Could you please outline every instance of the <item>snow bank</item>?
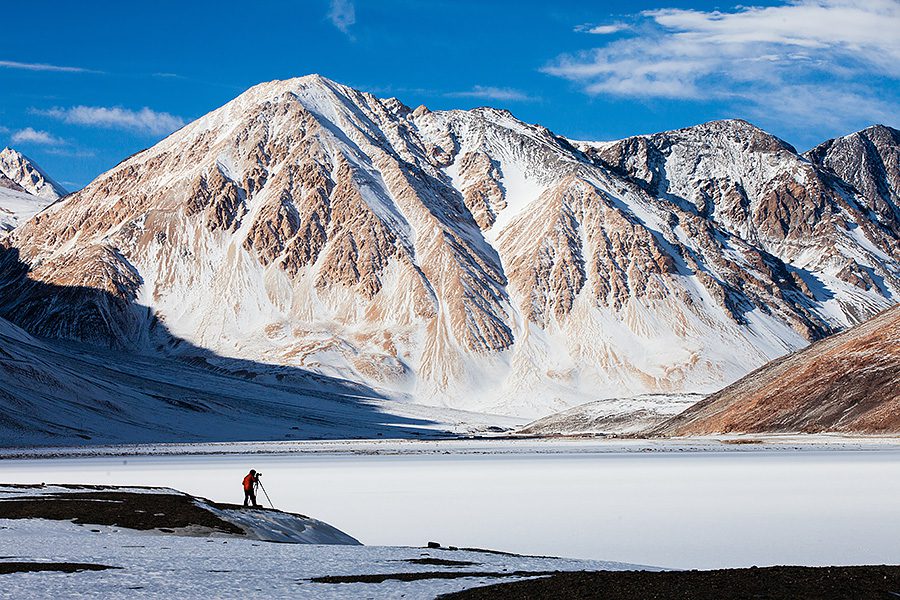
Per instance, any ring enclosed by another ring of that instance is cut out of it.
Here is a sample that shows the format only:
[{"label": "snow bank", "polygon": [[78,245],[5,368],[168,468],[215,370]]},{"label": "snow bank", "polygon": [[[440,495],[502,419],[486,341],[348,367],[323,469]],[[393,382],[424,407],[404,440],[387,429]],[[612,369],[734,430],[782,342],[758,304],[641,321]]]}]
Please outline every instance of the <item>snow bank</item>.
[{"label": "snow bank", "polygon": [[217,508],[198,500],[198,504],[221,518],[238,526],[244,530],[249,538],[263,541],[289,543],[314,544],[339,544],[360,545],[359,541],[326,523],[305,516],[269,509]]}]

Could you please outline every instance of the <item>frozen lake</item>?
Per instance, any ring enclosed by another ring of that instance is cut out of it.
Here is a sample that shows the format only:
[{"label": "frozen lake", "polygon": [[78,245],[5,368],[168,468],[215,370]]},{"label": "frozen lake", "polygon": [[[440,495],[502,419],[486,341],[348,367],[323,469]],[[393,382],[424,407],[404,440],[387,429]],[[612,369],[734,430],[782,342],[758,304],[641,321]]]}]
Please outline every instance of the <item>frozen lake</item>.
[{"label": "frozen lake", "polygon": [[169,486],[219,501],[241,502],[240,479],[252,467],[264,473],[263,481],[276,507],[320,518],[370,545],[423,545],[428,541],[533,554],[599,559],[681,568],[707,568],[781,564],[900,564],[900,450],[888,448],[870,451],[813,450],[798,452],[740,452],[560,453],[380,455],[314,455],[307,454],[64,458],[31,460],[0,460],[0,481]]}]

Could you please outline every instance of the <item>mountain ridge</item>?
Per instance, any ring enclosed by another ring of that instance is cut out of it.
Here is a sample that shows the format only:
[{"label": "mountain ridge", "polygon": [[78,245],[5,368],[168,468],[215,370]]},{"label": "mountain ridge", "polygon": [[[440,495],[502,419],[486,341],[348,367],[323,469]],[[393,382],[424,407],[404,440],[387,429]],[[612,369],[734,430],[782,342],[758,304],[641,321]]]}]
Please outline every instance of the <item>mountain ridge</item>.
[{"label": "mountain ridge", "polygon": [[[900,255],[892,229],[871,222],[862,191],[746,122],[722,122],[612,142],[578,143],[494,109],[434,111],[361,92],[316,76],[260,84],[109,171],[14,232],[10,241],[34,278],[49,283],[99,288],[147,310],[114,313],[101,306],[61,312],[50,322],[39,308],[53,299],[29,297],[19,277],[0,273],[0,313],[37,335],[69,337],[89,312],[96,337],[112,346],[177,355],[178,348],[152,334],[152,322],[158,318],[177,336],[224,355],[295,365],[374,386],[390,397],[469,410],[536,416],[599,398],[654,393],[713,391],[759,365],[884,309],[900,295]],[[39,307],[22,318],[22,306]]]}]

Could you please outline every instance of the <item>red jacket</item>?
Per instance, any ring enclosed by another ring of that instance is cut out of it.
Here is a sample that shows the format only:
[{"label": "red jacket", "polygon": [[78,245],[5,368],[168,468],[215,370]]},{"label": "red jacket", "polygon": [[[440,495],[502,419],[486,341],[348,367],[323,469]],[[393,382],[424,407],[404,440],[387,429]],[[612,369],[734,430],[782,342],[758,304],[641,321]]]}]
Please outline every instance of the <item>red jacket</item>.
[{"label": "red jacket", "polygon": [[243,487],[245,491],[252,491],[256,478],[254,475],[248,473],[243,480]]}]

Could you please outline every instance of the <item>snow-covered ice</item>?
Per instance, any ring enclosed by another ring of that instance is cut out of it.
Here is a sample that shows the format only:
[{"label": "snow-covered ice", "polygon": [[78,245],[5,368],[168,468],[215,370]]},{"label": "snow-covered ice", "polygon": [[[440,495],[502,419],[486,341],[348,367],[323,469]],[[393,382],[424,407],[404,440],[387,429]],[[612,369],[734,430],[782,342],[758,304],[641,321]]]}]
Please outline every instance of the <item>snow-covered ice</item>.
[{"label": "snow-covered ice", "polygon": [[[67,574],[50,572],[4,574],[0,597],[61,598],[224,598],[282,597],[326,599],[331,598],[432,598],[439,594],[510,579],[477,577],[412,581],[387,580],[381,583],[314,583],[309,578],[336,575],[383,574],[406,572],[460,571],[480,572],[619,569],[629,567],[621,564],[500,555],[489,553],[394,547],[335,546],[266,543],[247,539],[167,536],[124,529],[91,527],[37,519],[17,520],[0,519],[0,545],[7,560],[38,562],[87,562],[120,568]],[[406,562],[427,557],[473,562],[470,566],[445,567]]]},{"label": "snow-covered ice", "polygon": [[[780,564],[879,564],[900,562],[900,522],[896,518],[896,498],[900,492],[900,440],[893,438],[852,439],[837,436],[756,438],[737,436],[721,440],[504,441],[324,442],[234,445],[237,454],[129,456],[33,460],[0,459],[0,481],[21,482],[45,481],[169,486],[219,501],[241,501],[239,480],[250,466],[264,472],[265,487],[278,508],[315,516],[370,545],[421,545],[431,540],[451,545],[488,548],[527,554],[577,557],[682,568],[706,568]],[[193,450],[219,452],[225,445],[203,445]],[[185,446],[158,447],[159,452],[186,451]],[[267,448],[279,450],[280,454],[264,453]]]}]

